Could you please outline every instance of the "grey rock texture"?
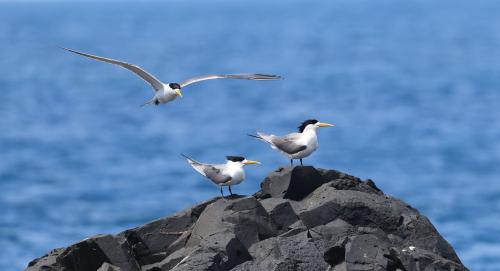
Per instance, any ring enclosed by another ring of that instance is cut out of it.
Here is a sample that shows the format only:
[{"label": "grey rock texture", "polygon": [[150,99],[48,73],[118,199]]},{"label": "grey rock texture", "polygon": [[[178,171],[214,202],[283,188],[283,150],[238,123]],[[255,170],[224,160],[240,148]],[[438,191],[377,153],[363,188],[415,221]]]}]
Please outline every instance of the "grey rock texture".
[{"label": "grey rock texture", "polygon": [[280,168],[265,178],[261,185],[261,190],[252,196],[233,196],[225,199],[215,198],[173,215],[115,235],[98,235],[81,241],[66,248],[56,249],[44,256],[30,262],[26,270],[63,271],[98,271],[227,270],[251,271],[256,270],[354,270],[419,271],[442,270],[466,270],[453,249],[439,234],[428,219],[410,206],[399,200],[384,194],[371,180],[362,181],[358,178],[333,170],[327,170],[304,166],[292,168]]}]

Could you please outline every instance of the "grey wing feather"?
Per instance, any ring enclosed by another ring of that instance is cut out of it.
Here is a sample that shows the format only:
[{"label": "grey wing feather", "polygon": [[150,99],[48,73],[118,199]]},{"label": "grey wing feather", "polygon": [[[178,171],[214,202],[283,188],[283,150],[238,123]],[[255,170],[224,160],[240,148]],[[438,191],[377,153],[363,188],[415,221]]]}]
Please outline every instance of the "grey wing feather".
[{"label": "grey wing feather", "polygon": [[120,66],[126,69],[131,71],[140,77],[147,82],[157,91],[163,88],[162,82],[139,66],[116,60],[93,55],[85,53],[62,47],[60,48],[70,52],[83,56],[96,60],[116,65]]},{"label": "grey wing feather", "polygon": [[208,178],[214,182],[214,183],[219,184],[227,182],[231,180],[231,177],[223,174],[221,169],[218,167],[222,167],[224,165],[213,165],[201,163],[183,154],[181,154],[182,156],[186,158],[190,165],[197,171],[204,176]]},{"label": "grey wing feather", "polygon": [[241,73],[243,74],[238,74],[216,75],[206,75],[194,77],[188,79],[180,83],[180,86],[183,87],[201,81],[216,79],[226,78],[233,79],[257,80],[276,80],[281,79],[281,77],[276,75],[256,74],[247,73]]},{"label": "grey wing feather", "polygon": [[297,144],[296,141],[300,136],[300,134],[298,133],[292,133],[282,137],[274,136],[273,135],[270,139],[271,143],[277,147],[279,149],[289,154],[294,154],[299,152],[307,148],[307,146],[305,145]]},{"label": "grey wing feather", "polygon": [[207,177],[213,181],[214,183],[219,184],[225,183],[231,180],[231,177],[222,173],[222,170],[216,166],[212,165],[206,165],[204,169],[206,176]]}]

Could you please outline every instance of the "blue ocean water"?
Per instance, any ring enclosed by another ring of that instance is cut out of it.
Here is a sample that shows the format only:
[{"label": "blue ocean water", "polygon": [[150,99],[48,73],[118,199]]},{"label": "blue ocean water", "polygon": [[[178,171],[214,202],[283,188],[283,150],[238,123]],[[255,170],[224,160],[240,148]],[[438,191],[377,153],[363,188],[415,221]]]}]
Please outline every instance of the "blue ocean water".
[{"label": "blue ocean water", "polygon": [[[338,126],[319,131],[320,149],[304,162],[318,167],[333,168],[364,178],[371,178],[387,193],[404,200],[427,215],[443,236],[453,245],[464,264],[472,270],[500,270],[500,262],[500,72],[500,1],[381,1],[361,0],[272,2],[259,0],[246,2],[190,1],[127,3],[77,2],[0,3],[0,270],[22,270],[29,261],[56,247],[62,247],[97,233],[115,233],[177,211],[219,194],[217,188],[196,174],[178,154],[186,153],[201,161],[220,162],[230,153],[262,161],[263,166],[247,167],[247,180],[232,191],[242,194],[254,194],[265,174],[289,162],[264,144],[245,135],[256,130],[282,134],[293,131],[301,121],[312,117]],[[55,46],[64,46],[139,64],[166,81],[179,81],[193,75],[212,73],[256,72],[281,74],[286,80],[274,82],[253,82],[234,80],[217,80],[193,85],[184,90],[184,97],[162,107],[138,107],[154,94],[147,85],[125,70],[69,54]]]}]

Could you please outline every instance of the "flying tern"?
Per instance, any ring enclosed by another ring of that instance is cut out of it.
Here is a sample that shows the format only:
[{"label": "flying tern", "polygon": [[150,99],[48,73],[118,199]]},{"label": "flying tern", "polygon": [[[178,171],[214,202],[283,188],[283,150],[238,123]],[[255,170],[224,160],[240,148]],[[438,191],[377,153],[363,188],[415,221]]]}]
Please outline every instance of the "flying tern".
[{"label": "flying tern", "polygon": [[208,164],[199,162],[183,154],[180,154],[186,158],[189,164],[199,173],[209,179],[214,183],[219,186],[222,197],[224,197],[223,190],[222,186],[228,186],[230,194],[232,195],[231,186],[236,185],[240,183],[244,180],[245,176],[245,172],[243,168],[246,165],[256,164],[260,164],[260,162],[246,159],[240,156],[226,156],[226,160],[227,160],[225,164]]},{"label": "flying tern", "polygon": [[179,83],[164,83],[156,78],[156,77],[137,65],[131,64],[121,61],[85,53],[62,47],[61,48],[70,52],[96,60],[120,66],[132,72],[151,85],[155,92],[154,97],[142,105],[152,104],[157,105],[170,102],[179,96],[182,97],[181,89],[191,84],[202,81],[216,79],[234,79],[257,80],[274,80],[281,79],[281,76],[253,73],[229,74],[215,74],[198,76],[187,79]]},{"label": "flying tern", "polygon": [[335,126],[334,124],[324,123],[314,119],[310,119],[305,121],[298,127],[299,131],[282,136],[278,136],[271,134],[270,135],[263,133],[257,132],[257,135],[253,135],[249,134],[249,136],[253,137],[268,143],[274,149],[276,149],[289,158],[292,166],[293,166],[293,159],[299,159],[302,166],[302,159],[310,155],[317,149],[318,145],[317,133],[316,132],[317,128]]}]

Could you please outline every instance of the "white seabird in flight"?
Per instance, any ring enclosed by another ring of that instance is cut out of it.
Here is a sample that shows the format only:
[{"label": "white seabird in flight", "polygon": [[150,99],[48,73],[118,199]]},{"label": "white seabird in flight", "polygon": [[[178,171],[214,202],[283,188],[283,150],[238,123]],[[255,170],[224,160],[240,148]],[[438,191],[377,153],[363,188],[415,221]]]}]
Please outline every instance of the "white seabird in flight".
[{"label": "white seabird in flight", "polygon": [[310,119],[303,122],[299,127],[299,132],[291,133],[284,136],[277,136],[272,134],[270,135],[258,132],[257,135],[253,135],[249,134],[249,136],[254,137],[270,144],[273,149],[277,149],[291,160],[291,166],[293,166],[293,159],[300,159],[300,164],[302,165],[302,159],[308,156],[316,150],[318,146],[317,134],[316,133],[317,128],[335,126],[334,124],[322,123],[314,119]]},{"label": "white seabird in flight", "polygon": [[219,186],[222,197],[224,197],[223,192],[222,186],[228,186],[230,193],[232,196],[231,185],[236,185],[242,182],[245,178],[245,174],[243,166],[247,165],[256,164],[260,164],[260,162],[246,159],[240,156],[226,156],[227,163],[223,164],[209,164],[203,163],[196,161],[189,157],[183,154],[181,154],[197,172],[209,179],[214,183]]},{"label": "white seabird in flight", "polygon": [[260,80],[274,80],[281,79],[281,77],[276,75],[246,73],[236,74],[218,74],[197,76],[185,80],[179,83],[163,83],[154,76],[139,66],[121,61],[89,54],[62,47],[61,48],[70,52],[96,60],[116,65],[131,71],[147,82],[153,87],[155,94],[153,98],[143,105],[152,104],[158,105],[169,102],[180,96],[182,97],[181,89],[191,84],[198,82],[207,80],[228,78],[231,79]]}]

